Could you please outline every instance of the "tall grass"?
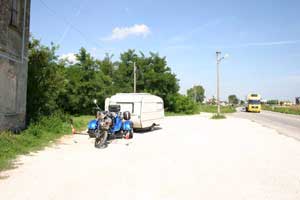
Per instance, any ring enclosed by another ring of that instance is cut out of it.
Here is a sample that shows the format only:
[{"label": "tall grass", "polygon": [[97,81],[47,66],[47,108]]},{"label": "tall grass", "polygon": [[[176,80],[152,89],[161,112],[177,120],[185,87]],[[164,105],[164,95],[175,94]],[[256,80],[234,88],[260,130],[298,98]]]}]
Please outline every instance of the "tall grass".
[{"label": "tall grass", "polygon": [[[200,112],[215,113],[217,113],[217,107],[216,105],[212,105],[202,104],[198,107],[200,107]],[[221,113],[232,113],[236,112],[236,111],[235,107],[231,106],[221,106]]]},{"label": "tall grass", "polygon": [[[67,134],[71,134],[70,121],[70,117],[62,115],[54,115],[50,117],[41,117],[38,121],[33,123],[25,130],[18,135],[8,132],[0,133],[0,170],[7,169],[13,165],[12,161],[19,155],[27,154],[34,151],[40,150],[44,147],[48,145],[52,141],[54,141],[62,136]],[[92,118],[91,116],[86,116],[82,117],[77,117],[73,118],[74,126],[78,129],[83,129],[86,125],[88,120]]]},{"label": "tall grass", "polygon": [[300,115],[300,106],[290,106],[286,107],[276,106],[272,106],[264,105],[263,104],[262,109],[265,110],[276,112],[288,114]]},{"label": "tall grass", "polygon": [[192,115],[201,114],[199,112],[190,114],[185,113],[181,112],[182,113],[169,112],[165,112],[165,116],[167,117],[176,116],[181,116]]},{"label": "tall grass", "polygon": [[213,119],[217,120],[222,119],[226,119],[226,116],[221,114],[215,114],[210,118]]},{"label": "tall grass", "polygon": [[81,116],[77,116],[72,118],[73,124],[76,129],[77,130],[81,131],[87,128],[87,125],[90,120],[96,117],[93,116],[85,115]]}]

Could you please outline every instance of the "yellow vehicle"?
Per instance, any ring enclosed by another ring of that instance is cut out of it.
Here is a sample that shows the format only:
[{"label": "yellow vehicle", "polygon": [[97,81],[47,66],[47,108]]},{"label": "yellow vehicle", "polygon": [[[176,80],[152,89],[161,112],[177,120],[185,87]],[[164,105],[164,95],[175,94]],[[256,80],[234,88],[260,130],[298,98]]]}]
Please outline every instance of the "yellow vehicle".
[{"label": "yellow vehicle", "polygon": [[260,113],[261,109],[261,96],[258,94],[250,94],[247,96],[247,100],[246,111],[249,112],[255,112]]}]

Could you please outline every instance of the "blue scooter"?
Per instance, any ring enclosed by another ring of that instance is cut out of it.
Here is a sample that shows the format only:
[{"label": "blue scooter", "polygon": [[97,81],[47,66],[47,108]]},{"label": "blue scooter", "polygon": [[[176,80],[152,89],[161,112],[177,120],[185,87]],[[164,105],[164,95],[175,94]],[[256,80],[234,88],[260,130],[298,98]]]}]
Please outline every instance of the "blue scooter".
[{"label": "blue scooter", "polygon": [[97,107],[97,112],[96,119],[93,120],[89,122],[88,127],[88,133],[90,137],[95,137],[95,147],[100,148],[102,148],[106,146],[107,139],[108,140],[119,138],[124,138],[129,139],[133,138],[133,125],[131,120],[131,116],[130,112],[125,112],[121,113],[120,110],[120,105],[113,105],[109,106],[109,111],[102,111],[101,113],[99,106],[97,105],[97,101],[94,101]]}]

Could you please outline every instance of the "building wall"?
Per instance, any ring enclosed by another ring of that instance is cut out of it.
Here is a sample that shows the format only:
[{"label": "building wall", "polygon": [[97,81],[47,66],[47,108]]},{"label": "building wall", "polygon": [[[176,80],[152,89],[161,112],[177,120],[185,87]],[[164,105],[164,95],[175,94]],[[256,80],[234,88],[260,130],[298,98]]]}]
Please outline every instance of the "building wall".
[{"label": "building wall", "polygon": [[[0,0],[0,130],[11,129],[19,129],[25,127],[26,107],[27,72],[28,68],[27,61],[27,50],[29,38],[29,30],[30,8],[30,0],[17,0],[17,15],[16,13],[17,23],[11,26],[11,16],[12,0]],[[25,26],[24,43],[23,40],[23,32],[24,22]],[[26,4],[26,13],[24,19],[24,12],[25,2]],[[24,45],[24,52],[23,49],[23,43]]]}]

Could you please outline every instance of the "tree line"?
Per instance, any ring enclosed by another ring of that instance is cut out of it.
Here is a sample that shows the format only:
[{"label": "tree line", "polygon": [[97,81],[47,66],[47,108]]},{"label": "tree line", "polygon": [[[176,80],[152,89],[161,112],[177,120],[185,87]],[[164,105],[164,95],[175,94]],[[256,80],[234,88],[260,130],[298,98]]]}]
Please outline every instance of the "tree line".
[{"label": "tree line", "polygon": [[[27,102],[27,120],[34,120],[41,116],[48,116],[56,112],[60,112],[75,115],[90,114],[94,106],[92,100],[97,99],[103,109],[105,98],[121,92],[128,93],[133,91],[133,64],[135,61],[137,68],[137,92],[147,92],[161,97],[164,101],[166,111],[180,113],[192,114],[198,112],[198,107],[196,102],[203,101],[204,95],[204,89],[200,92],[203,96],[193,96],[191,91],[188,97],[179,93],[179,80],[168,65],[165,57],[162,57],[157,53],[150,52],[147,56],[142,52],[137,53],[135,50],[129,50],[121,54],[118,61],[113,61],[112,55],[106,54],[103,59],[94,58],[85,48],[81,48],[76,55],[77,62],[71,63],[67,60],[59,59],[57,53],[58,47],[53,44],[49,46],[44,45],[38,40],[31,38],[29,46],[28,77]],[[195,90],[199,92],[199,88],[195,88]]]}]

